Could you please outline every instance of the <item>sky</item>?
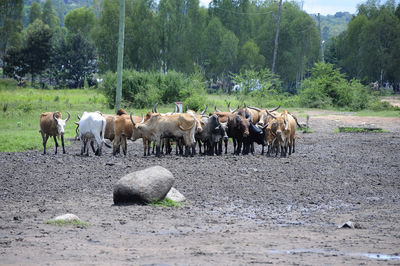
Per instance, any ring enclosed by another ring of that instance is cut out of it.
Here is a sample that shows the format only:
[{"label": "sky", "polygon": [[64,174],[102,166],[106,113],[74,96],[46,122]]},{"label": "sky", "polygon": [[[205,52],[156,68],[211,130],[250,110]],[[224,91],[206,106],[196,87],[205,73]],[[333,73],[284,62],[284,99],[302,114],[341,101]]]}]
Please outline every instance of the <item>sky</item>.
[{"label": "sky", "polygon": [[[307,13],[314,14],[319,13],[322,15],[329,15],[327,14],[333,15],[337,12],[343,11],[342,12],[346,11],[354,15],[357,9],[357,5],[366,1],[367,0],[302,0],[304,1],[298,0],[299,3],[303,2],[303,8]],[[210,0],[200,0],[201,5],[207,7]]]}]

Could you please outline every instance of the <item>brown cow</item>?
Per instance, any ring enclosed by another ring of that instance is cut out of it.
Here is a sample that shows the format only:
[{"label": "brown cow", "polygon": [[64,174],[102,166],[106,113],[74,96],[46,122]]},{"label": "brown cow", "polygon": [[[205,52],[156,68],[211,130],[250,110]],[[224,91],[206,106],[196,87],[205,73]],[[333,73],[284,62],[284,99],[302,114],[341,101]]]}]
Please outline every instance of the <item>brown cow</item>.
[{"label": "brown cow", "polygon": [[149,120],[143,123],[136,123],[132,117],[131,113],[131,121],[133,125],[133,130],[131,139],[134,140],[141,138],[146,139],[150,141],[155,141],[156,145],[156,156],[159,157],[160,155],[160,146],[162,138],[173,138],[178,139],[182,137],[186,146],[185,156],[189,156],[189,147],[195,148],[195,142],[196,118],[191,114],[181,113],[183,114],[175,114],[167,116],[163,116],[159,114],[152,114]]},{"label": "brown cow", "polygon": [[64,131],[66,123],[69,120],[70,116],[69,112],[67,112],[68,116],[67,119],[63,120],[62,118],[62,114],[58,111],[54,112],[55,113],[49,112],[43,113],[41,114],[40,123],[40,132],[42,136],[44,149],[43,154],[46,154],[46,144],[49,137],[53,136],[55,143],[56,148],[55,150],[55,154],[57,154],[58,143],[56,138],[57,136],[61,136],[61,140],[62,144],[63,152],[65,155],[64,138]]},{"label": "brown cow", "polygon": [[[131,121],[130,115],[126,114],[119,115],[115,117],[114,124],[114,132],[115,136],[113,142],[113,155],[116,155],[119,151],[121,145],[122,145],[122,149],[125,156],[126,156],[127,152],[127,139],[130,139],[132,136],[132,129],[133,125]],[[144,116],[140,117],[141,116],[133,116],[132,119],[137,123],[138,123],[142,122],[151,117],[151,113],[147,113],[146,118]],[[146,148],[147,140],[146,142],[144,138],[143,141],[145,145],[145,149]]]}]

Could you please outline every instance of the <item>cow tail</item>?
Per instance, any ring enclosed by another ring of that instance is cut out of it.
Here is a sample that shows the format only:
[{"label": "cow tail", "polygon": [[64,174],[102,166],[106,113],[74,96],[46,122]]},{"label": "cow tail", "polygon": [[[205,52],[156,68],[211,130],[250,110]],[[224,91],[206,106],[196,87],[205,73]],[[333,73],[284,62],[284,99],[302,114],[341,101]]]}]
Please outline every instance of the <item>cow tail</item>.
[{"label": "cow tail", "polygon": [[102,122],[102,126],[101,139],[103,143],[104,141],[104,137],[106,125],[106,123],[103,119]]},{"label": "cow tail", "polygon": [[192,128],[190,130],[190,140],[192,145],[195,144],[195,133],[197,126],[197,121],[194,115],[192,113],[191,115],[193,119],[194,123],[194,124]]}]

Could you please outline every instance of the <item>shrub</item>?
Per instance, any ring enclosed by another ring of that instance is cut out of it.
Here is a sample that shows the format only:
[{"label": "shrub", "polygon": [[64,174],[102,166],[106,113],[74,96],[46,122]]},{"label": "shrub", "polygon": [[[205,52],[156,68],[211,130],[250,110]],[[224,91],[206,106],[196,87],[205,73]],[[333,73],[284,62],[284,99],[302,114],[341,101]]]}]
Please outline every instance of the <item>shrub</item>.
[{"label": "shrub", "polygon": [[[140,72],[133,70],[124,70],[123,75],[122,88],[122,105],[137,108],[146,108],[151,107],[157,102],[166,104],[178,101],[182,101],[190,106],[188,108],[195,108],[200,105],[200,101],[204,100],[204,93],[203,84],[201,81],[201,77],[195,76],[188,77],[181,73],[171,71],[167,74],[152,72]],[[116,80],[116,73],[108,72],[104,75],[104,80],[102,90],[107,99],[110,108],[114,108],[115,102]]]},{"label": "shrub", "polygon": [[347,81],[342,73],[341,74],[339,69],[334,69],[332,64],[316,63],[311,70],[311,76],[303,81],[299,95],[299,101],[302,106],[316,108],[325,108],[330,106],[337,107],[346,108],[352,111],[355,111],[363,109],[367,107],[370,100],[370,96],[367,90],[359,81],[355,80]]}]

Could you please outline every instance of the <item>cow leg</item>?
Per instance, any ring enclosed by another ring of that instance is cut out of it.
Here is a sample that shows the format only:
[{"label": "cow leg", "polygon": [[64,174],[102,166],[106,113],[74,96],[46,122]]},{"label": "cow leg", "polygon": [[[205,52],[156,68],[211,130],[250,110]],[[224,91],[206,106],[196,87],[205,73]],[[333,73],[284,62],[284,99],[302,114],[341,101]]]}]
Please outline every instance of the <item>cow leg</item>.
[{"label": "cow leg", "polygon": [[225,139],[227,140],[224,140],[225,146],[225,154],[227,154],[227,150],[228,144],[229,139]]},{"label": "cow leg", "polygon": [[150,140],[147,140],[147,155],[150,156],[151,142]]},{"label": "cow leg", "polygon": [[201,145],[202,145],[200,140],[196,143],[198,143],[199,151],[200,156],[202,153],[201,149]]},{"label": "cow leg", "polygon": [[237,147],[236,154],[239,155],[242,150],[242,140],[238,139],[237,142]]},{"label": "cow leg", "polygon": [[262,150],[261,155],[264,155],[264,149],[265,145],[262,145]]},{"label": "cow leg", "polygon": [[234,150],[233,154],[236,154],[237,144],[236,138],[233,137],[232,139],[233,141]]},{"label": "cow leg", "polygon": [[55,154],[57,154],[58,143],[56,137],[57,136],[53,136],[55,143],[56,148],[55,149]]},{"label": "cow leg", "polygon": [[196,156],[196,143],[195,143],[193,144],[192,145],[192,149],[191,156],[192,158],[195,154]]},{"label": "cow leg", "polygon": [[292,152],[295,153],[295,139],[293,139],[293,147],[292,150],[293,148]]},{"label": "cow leg", "polygon": [[92,139],[90,142],[90,145],[92,149],[93,153],[95,153],[96,156],[98,152],[99,151],[97,151],[94,146],[94,142]]},{"label": "cow leg", "polygon": [[64,135],[61,135],[61,140],[62,144],[63,154],[65,154],[66,153],[64,145]]},{"label": "cow leg", "polygon": [[183,156],[188,157],[190,153],[190,150],[189,145],[185,145],[185,155]]},{"label": "cow leg", "polygon": [[127,153],[127,140],[126,136],[122,136],[122,148],[124,155],[125,157]]},{"label": "cow leg", "polygon": [[160,150],[160,144],[157,144],[156,147],[156,157],[161,157]]},{"label": "cow leg", "polygon": [[46,144],[49,137],[49,135],[45,134],[46,133],[41,132],[43,141],[43,145],[44,149],[43,154],[46,154]]},{"label": "cow leg", "polygon": [[120,138],[121,137],[116,135],[113,141],[113,153],[114,157],[117,153],[119,153]]}]

